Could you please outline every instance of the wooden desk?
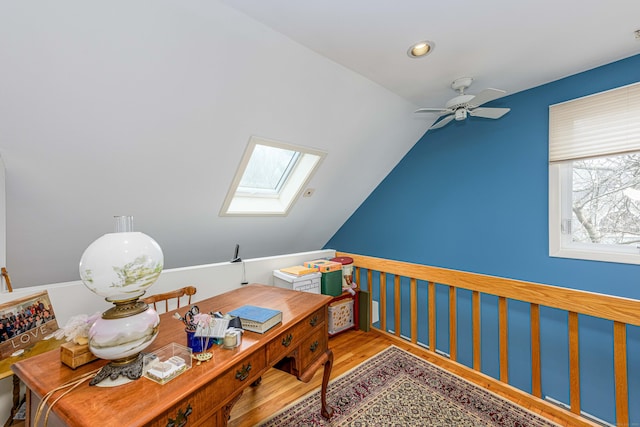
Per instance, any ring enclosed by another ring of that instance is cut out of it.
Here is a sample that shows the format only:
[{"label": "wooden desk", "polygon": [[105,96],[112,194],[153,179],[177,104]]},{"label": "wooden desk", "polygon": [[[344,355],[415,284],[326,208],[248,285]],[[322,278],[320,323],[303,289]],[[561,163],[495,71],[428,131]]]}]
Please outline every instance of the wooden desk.
[{"label": "wooden desk", "polygon": [[[282,310],[284,321],[264,334],[245,332],[240,347],[230,350],[215,346],[211,349],[214,360],[197,365],[164,385],[143,378],[121,386],[107,388],[83,384],[58,401],[52,409],[59,425],[78,426],[226,426],[231,409],[246,387],[257,381],[272,365],[284,370],[307,382],[320,366],[324,365],[322,389],[322,408],[318,408],[325,417],[329,417],[332,410],[326,406],[326,390],[331,371],[333,355],[328,346],[327,307],[332,297],[261,285],[248,285],[236,290],[196,303],[202,312],[217,311],[227,312],[245,304],[257,305]],[[105,360],[98,360],[73,370],[61,363],[57,350],[14,364],[12,368],[28,388],[28,414],[34,416],[36,402],[49,391],[105,364]],[[172,318],[174,311],[161,315],[160,331],[155,341],[145,352],[149,352],[173,342],[186,344],[186,337],[183,324]],[[56,421],[50,417],[48,426],[53,426]],[[190,413],[183,425],[181,421],[186,413]],[[33,421],[28,417],[27,426]]]}]

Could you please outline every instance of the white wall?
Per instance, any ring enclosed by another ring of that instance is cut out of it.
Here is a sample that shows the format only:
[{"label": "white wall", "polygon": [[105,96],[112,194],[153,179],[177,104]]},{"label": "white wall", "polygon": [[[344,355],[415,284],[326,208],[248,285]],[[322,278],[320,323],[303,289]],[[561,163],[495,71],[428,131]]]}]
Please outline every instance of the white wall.
[{"label": "white wall", "polygon": [[[335,250],[318,250],[279,256],[251,259],[238,263],[221,263],[164,270],[156,283],[148,290],[149,294],[160,293],[193,284],[198,290],[192,301],[196,302],[239,287],[244,279],[250,283],[259,283],[273,285],[272,270],[299,264],[309,260],[335,257]],[[25,296],[31,295],[46,290],[49,295],[59,326],[64,326],[71,316],[79,314],[90,314],[107,309],[112,306],[84,286],[81,281],[75,281],[18,289],[11,293],[0,293],[0,304]],[[12,393],[12,382],[10,377],[0,381],[0,420],[6,420],[10,413]]]},{"label": "white wall", "polygon": [[[4,162],[0,156],[0,266],[6,266],[6,188],[5,167]],[[6,289],[4,280],[0,289]]]},{"label": "white wall", "polygon": [[[7,167],[7,261],[14,287],[31,286],[76,280],[78,258],[90,242],[113,229],[112,215],[134,215],[135,229],[153,237],[163,249],[167,269],[226,261],[238,242],[246,259],[313,250],[323,246],[426,131],[429,121],[412,114],[417,106],[220,2],[208,0],[0,1],[0,152]],[[251,135],[329,152],[308,185],[316,190],[312,197],[299,198],[289,215],[282,217],[222,217],[218,214]]]}]

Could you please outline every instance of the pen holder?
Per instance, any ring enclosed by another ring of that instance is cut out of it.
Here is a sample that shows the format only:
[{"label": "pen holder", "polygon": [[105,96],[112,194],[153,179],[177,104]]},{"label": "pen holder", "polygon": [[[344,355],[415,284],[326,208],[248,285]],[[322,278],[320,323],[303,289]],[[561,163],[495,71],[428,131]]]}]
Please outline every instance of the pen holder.
[{"label": "pen holder", "polygon": [[193,353],[199,353],[208,349],[212,347],[212,346],[216,340],[211,337],[195,336],[195,331],[185,330],[187,337],[187,346],[191,349]]}]

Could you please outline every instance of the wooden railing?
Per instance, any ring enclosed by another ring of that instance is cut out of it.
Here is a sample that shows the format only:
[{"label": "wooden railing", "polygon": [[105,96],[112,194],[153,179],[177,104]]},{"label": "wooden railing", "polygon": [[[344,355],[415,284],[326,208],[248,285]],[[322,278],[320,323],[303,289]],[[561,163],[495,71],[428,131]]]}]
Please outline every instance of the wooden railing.
[{"label": "wooden railing", "polygon": [[[627,372],[627,325],[640,326],[640,301],[546,285],[371,257],[347,253],[338,253],[336,255],[354,258],[354,273],[356,282],[371,287],[374,282],[379,286],[379,331],[386,334],[390,329],[397,338],[401,338],[401,278],[409,279],[410,334],[403,333],[402,339],[418,345],[418,282],[425,282],[427,287],[428,343],[426,350],[436,356],[436,286],[448,286],[449,336],[449,360],[440,364],[473,381],[495,390],[520,403],[526,402],[526,406],[543,410],[570,425],[597,425],[581,416],[580,389],[580,364],[578,324],[579,314],[613,321],[613,348],[616,425],[629,426],[629,398]],[[569,390],[570,410],[565,410],[542,399],[540,307],[549,307],[565,311],[568,316]],[[530,308],[531,366],[531,393],[509,386],[508,329],[508,304],[510,300],[528,303]],[[499,379],[481,373],[481,338],[480,327],[482,294],[498,296],[498,324],[499,346]],[[473,359],[471,368],[457,362],[457,321],[458,317],[457,298],[459,288],[471,291],[472,346]],[[388,286],[393,286],[393,301],[387,302]],[[387,307],[393,303],[393,319],[387,319]],[[371,323],[372,330],[377,328]]]}]

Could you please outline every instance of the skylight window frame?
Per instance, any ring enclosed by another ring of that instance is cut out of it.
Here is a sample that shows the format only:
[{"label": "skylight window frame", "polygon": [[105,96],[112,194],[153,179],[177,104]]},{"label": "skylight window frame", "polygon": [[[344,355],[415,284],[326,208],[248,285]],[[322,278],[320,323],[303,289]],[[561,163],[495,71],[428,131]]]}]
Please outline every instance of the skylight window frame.
[{"label": "skylight window frame", "polygon": [[[325,151],[312,148],[299,146],[278,141],[252,136],[250,139],[219,213],[220,216],[286,216],[303,192],[311,178],[327,155]],[[257,145],[272,147],[292,151],[297,153],[284,171],[277,186],[278,191],[267,189],[252,188],[247,191],[247,187],[241,188],[240,183],[246,170],[254,150]]]}]

